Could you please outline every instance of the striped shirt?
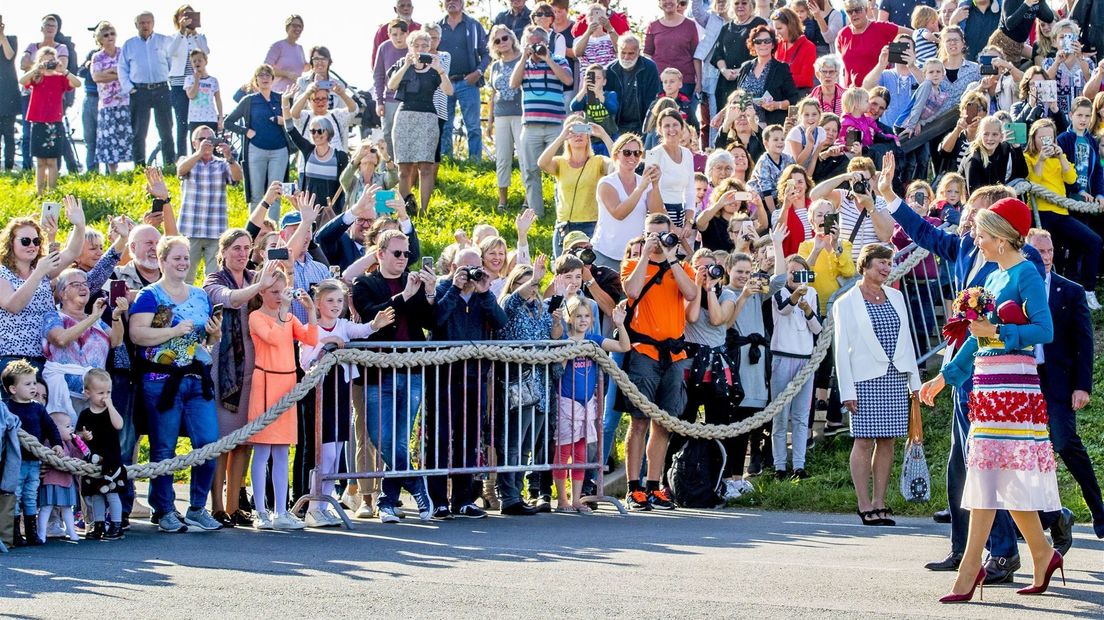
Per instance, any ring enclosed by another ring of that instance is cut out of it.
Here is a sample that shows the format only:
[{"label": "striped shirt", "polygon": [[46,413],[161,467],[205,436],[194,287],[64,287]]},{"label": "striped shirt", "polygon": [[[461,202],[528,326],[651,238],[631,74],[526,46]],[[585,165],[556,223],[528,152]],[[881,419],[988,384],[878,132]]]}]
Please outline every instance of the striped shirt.
[{"label": "striped shirt", "polygon": [[[433,95],[433,101],[434,107],[438,116],[441,121],[448,121],[447,106],[448,97],[439,86]],[[449,75],[451,63],[451,54],[438,50],[437,53],[440,64],[446,76]]]},{"label": "striped shirt", "polygon": [[925,38],[924,34],[930,34],[929,30],[925,28],[921,28],[914,31],[913,36],[916,60],[917,64],[922,67],[925,61],[937,57],[938,49],[937,44]]},{"label": "striped shirt", "polygon": [[[564,101],[565,86],[545,61],[526,63],[521,85],[522,91],[523,124],[543,124],[558,125],[562,124],[566,116]],[[565,71],[569,71],[568,64],[564,58],[553,55],[549,59],[561,66]]]},{"label": "striped shirt", "polygon": [[[862,247],[870,243],[882,243],[876,235],[872,219],[869,215],[863,217],[856,233],[852,239],[852,233],[855,229],[859,216],[862,211],[848,193],[840,197],[839,220],[840,239],[852,241],[852,260],[856,260]],[[880,197],[875,197],[875,207],[878,212],[886,209],[886,202]]]},{"label": "striped shirt", "polygon": [[215,157],[209,161],[199,160],[188,173],[180,177],[182,188],[183,200],[178,225],[179,233],[185,237],[203,239],[217,239],[228,227],[227,209],[227,186],[233,183],[229,164],[226,160]]}]

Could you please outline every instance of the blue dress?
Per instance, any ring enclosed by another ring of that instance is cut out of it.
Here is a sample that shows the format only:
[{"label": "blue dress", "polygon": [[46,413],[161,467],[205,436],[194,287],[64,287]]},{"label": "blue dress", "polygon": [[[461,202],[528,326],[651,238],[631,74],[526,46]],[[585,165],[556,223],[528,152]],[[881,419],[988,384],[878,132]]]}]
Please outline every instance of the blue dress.
[{"label": "blue dress", "polygon": [[[961,386],[973,375],[973,389],[969,397],[970,432],[967,442],[967,472],[962,501],[962,508],[1057,511],[1061,508],[1056,479],[1056,464],[1047,426],[1048,420],[1046,402],[1041,392],[1033,348],[1053,340],[1053,327],[1044,281],[1033,264],[1025,260],[1008,269],[993,272],[986,278],[985,289],[995,295],[997,312],[991,313],[990,320],[999,326],[999,338],[968,338],[962,348],[941,370],[948,384]],[[997,314],[1022,307],[1027,320],[1022,324],[1003,323]]]}]

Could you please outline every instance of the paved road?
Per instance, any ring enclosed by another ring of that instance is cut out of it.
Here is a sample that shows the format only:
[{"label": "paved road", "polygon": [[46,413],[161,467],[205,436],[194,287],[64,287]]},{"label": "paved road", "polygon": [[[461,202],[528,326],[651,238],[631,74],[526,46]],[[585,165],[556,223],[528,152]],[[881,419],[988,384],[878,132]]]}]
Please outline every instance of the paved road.
[{"label": "paved road", "polygon": [[[424,524],[417,521],[387,527],[377,522],[359,524],[354,531],[261,532],[242,529],[214,533],[158,534],[149,524],[136,524],[124,542],[54,544],[0,556],[0,615],[54,619],[93,614],[102,618],[148,618],[451,617],[812,618],[1025,617],[1104,617],[1104,544],[1079,525],[1066,572],[1068,583],[1041,597],[1020,597],[1008,587],[987,589],[984,604],[941,606],[935,600],[950,588],[951,576],[923,571],[921,563],[941,556],[946,547],[946,528],[927,520],[903,519],[897,528],[864,528],[851,516],[727,510],[637,514],[622,518],[607,510],[593,516],[549,515]],[[1016,582],[1026,586],[1031,575],[1021,571]]]}]

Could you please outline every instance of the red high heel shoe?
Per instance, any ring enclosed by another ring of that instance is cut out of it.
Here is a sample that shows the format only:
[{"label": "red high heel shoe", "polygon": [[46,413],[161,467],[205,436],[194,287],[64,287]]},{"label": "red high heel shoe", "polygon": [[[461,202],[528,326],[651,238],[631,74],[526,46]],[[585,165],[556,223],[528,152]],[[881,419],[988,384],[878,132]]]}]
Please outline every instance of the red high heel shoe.
[{"label": "red high heel shoe", "polygon": [[979,600],[983,600],[983,591],[986,574],[984,567],[981,567],[973,585],[967,593],[961,594],[950,593],[939,599],[939,603],[954,603],[969,602],[972,598],[976,588],[979,592]]},{"label": "red high heel shoe", "polygon": [[1064,563],[1063,556],[1057,551],[1055,551],[1044,574],[1042,585],[1028,587],[1017,590],[1017,594],[1026,595],[1035,595],[1044,593],[1048,588],[1052,576],[1055,570],[1060,570],[1062,578],[1063,586],[1065,586],[1064,569]]}]

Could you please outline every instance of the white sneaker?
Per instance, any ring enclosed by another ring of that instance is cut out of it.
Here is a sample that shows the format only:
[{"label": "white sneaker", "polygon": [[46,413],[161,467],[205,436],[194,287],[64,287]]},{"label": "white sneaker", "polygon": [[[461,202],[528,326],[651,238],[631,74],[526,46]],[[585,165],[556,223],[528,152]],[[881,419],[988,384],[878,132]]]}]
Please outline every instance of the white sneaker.
[{"label": "white sneaker", "polygon": [[303,530],[307,525],[297,517],[289,512],[285,512],[276,516],[272,523],[273,529],[280,530]]},{"label": "white sneaker", "polygon": [[323,515],[329,522],[333,526],[342,526],[344,523],[340,516],[336,514],[327,508],[321,511]]},{"label": "white sneaker", "polygon": [[363,502],[361,496],[357,494],[349,494],[348,489],[346,489],[341,496],[339,501],[350,510],[354,511],[358,510]]},{"label": "white sneaker", "polygon": [[259,530],[271,530],[275,528],[270,514],[266,512],[256,511],[253,521],[253,527]]},{"label": "white sneaker", "polygon": [[1097,299],[1094,291],[1086,291],[1085,295],[1088,308],[1092,311],[1100,310],[1103,307]]},{"label": "white sneaker", "polygon": [[321,510],[316,510],[314,511],[308,511],[305,520],[305,526],[311,528],[320,528],[331,527],[334,525]]},{"label": "white sneaker", "polygon": [[400,523],[400,517],[395,513],[396,509],[392,507],[380,507],[378,512],[381,523],[389,524],[394,523]]},{"label": "white sneaker", "polygon": [[354,515],[355,519],[371,519],[375,514],[374,506],[372,504],[364,502],[358,507]]},{"label": "white sneaker", "polygon": [[734,481],[741,495],[747,494],[755,491],[754,487],[748,480],[741,479],[741,480]]},{"label": "white sneaker", "polygon": [[738,498],[741,494],[739,490],[735,481],[731,480],[725,480],[725,486],[724,499],[726,500]]}]

